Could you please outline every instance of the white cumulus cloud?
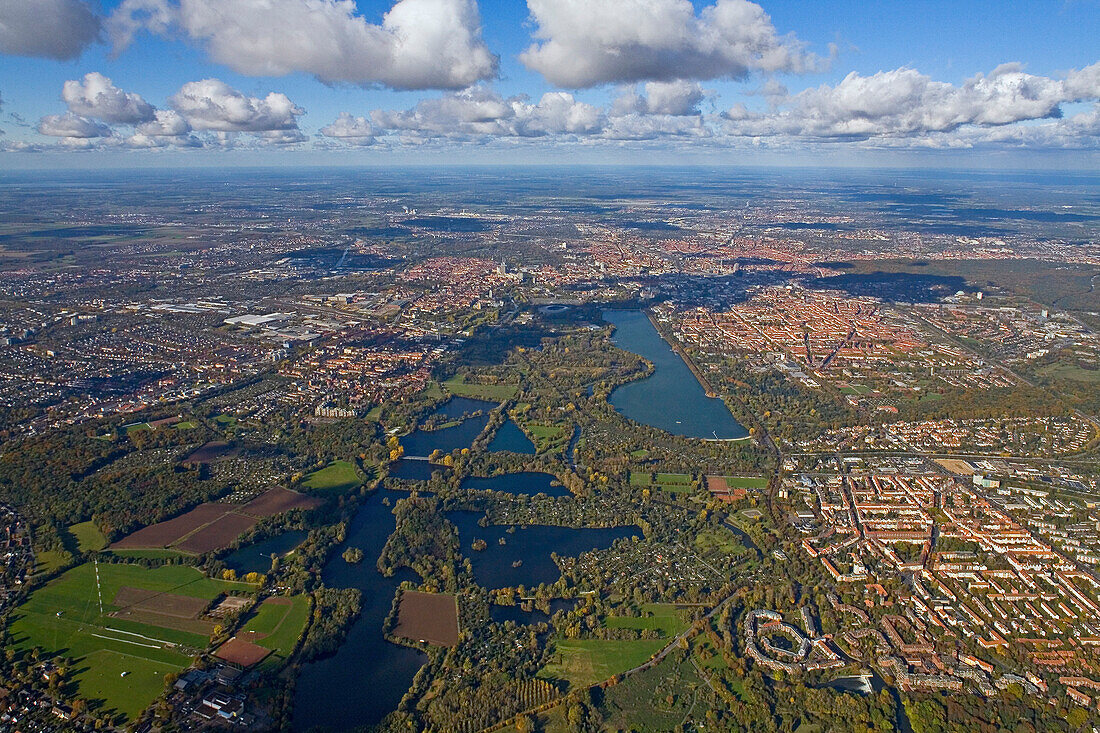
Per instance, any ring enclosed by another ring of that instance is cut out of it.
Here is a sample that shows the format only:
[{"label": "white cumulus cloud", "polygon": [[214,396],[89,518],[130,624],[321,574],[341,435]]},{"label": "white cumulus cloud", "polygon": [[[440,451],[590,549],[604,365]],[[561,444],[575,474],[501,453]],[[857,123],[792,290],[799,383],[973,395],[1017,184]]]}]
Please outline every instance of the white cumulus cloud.
[{"label": "white cumulus cloud", "polygon": [[100,20],[85,0],[0,0],[0,53],[24,56],[41,57],[65,60],[77,58],[85,48],[99,37]]},{"label": "white cumulus cloud", "polygon": [[163,137],[177,137],[188,135],[192,129],[189,123],[176,110],[155,110],[154,119],[136,126],[135,133],[143,136],[156,138]]},{"label": "white cumulus cloud", "polygon": [[739,104],[726,113],[727,127],[734,134],[753,136],[788,135],[809,138],[863,139],[884,136],[903,137],[954,131],[964,126],[1002,126],[1024,121],[1061,117],[1063,103],[1091,100],[1100,97],[1100,62],[1084,69],[1072,71],[1062,80],[1028,74],[1017,64],[1004,64],[987,75],[977,74],[959,86],[937,81],[913,69],[904,68],[863,76],[854,71],[835,86],[825,85],[798,93],[778,103],[779,110],[754,115]]},{"label": "white cumulus cloud", "polygon": [[377,25],[360,16],[353,0],[124,0],[108,21],[108,28],[116,50],[126,47],[140,29],[163,35],[179,34],[204,46],[212,59],[246,75],[281,76],[296,72],[310,73],[326,83],[345,82],[405,89],[459,89],[496,75],[497,61],[482,39],[477,0],[398,0]]},{"label": "white cumulus cloud", "polygon": [[85,75],[82,80],[74,80],[66,81],[63,86],[62,97],[71,112],[78,115],[97,118],[111,123],[138,124],[154,119],[155,109],[139,95],[125,92],[114,85],[110,79],[96,71]]},{"label": "white cumulus cloud", "polygon": [[69,112],[61,115],[47,115],[40,120],[37,128],[39,133],[47,136],[76,139],[88,139],[108,137],[112,135],[112,131],[109,126],[101,122]]},{"label": "white cumulus cloud", "polygon": [[528,138],[552,135],[591,135],[599,132],[605,124],[605,114],[598,107],[578,101],[570,94],[562,92],[548,92],[535,103],[523,96],[504,99],[497,92],[481,87],[475,87],[438,98],[422,100],[412,109],[405,111],[375,110],[371,116],[372,125],[380,131],[401,131],[425,137],[445,137],[457,139],[470,139],[483,136],[503,138]]},{"label": "white cumulus cloud", "polygon": [[297,117],[304,114],[304,110],[293,103],[285,94],[273,92],[262,98],[245,95],[216,78],[186,83],[176,94],[169,98],[169,104],[177,112],[195,129],[223,132],[241,132],[260,133],[274,131],[298,130]]},{"label": "white cumulus cloud", "polygon": [[781,37],[763,8],[747,0],[718,0],[697,14],[690,0],[528,0],[528,8],[537,26],[534,43],[520,56],[522,62],[559,86],[571,88],[591,87],[606,83],[742,78],[755,71],[800,73],[820,67],[821,59],[805,50],[805,44],[790,35]]},{"label": "white cumulus cloud", "polygon": [[670,115],[675,116],[696,115],[700,114],[699,105],[708,95],[697,82],[679,80],[670,82],[649,82],[644,85],[644,94],[639,95],[635,88],[629,88],[621,95],[615,99],[612,108],[612,113],[617,116],[632,114]]},{"label": "white cumulus cloud", "polygon": [[336,120],[320,129],[321,135],[359,145],[366,145],[373,144],[375,140],[375,130],[370,121],[364,117],[355,117],[345,112],[339,115]]}]

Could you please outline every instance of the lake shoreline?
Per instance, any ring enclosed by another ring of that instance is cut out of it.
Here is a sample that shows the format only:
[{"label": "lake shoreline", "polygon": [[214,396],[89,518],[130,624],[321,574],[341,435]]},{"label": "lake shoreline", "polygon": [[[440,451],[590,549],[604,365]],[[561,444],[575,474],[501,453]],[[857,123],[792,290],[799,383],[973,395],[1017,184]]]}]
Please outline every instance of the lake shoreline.
[{"label": "lake shoreline", "polygon": [[663,336],[651,313],[638,309],[617,310],[609,309],[603,312],[603,319],[614,327],[611,339],[617,347],[641,357],[651,363],[653,368],[647,376],[615,387],[607,399],[623,417],[664,431],[671,434],[696,440],[722,442],[749,439],[752,435],[736,418],[725,400],[707,395],[709,385],[705,377],[677,346]]}]

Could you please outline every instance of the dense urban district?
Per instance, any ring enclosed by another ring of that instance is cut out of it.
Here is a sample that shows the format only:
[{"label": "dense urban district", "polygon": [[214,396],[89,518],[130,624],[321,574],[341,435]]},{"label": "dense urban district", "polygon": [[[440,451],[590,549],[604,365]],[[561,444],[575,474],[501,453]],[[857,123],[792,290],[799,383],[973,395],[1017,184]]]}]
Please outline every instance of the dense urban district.
[{"label": "dense urban district", "polygon": [[0,174],[0,731],[399,730],[448,731],[1087,731],[1100,724],[1100,178],[1081,175],[541,168],[503,174],[495,169]]}]

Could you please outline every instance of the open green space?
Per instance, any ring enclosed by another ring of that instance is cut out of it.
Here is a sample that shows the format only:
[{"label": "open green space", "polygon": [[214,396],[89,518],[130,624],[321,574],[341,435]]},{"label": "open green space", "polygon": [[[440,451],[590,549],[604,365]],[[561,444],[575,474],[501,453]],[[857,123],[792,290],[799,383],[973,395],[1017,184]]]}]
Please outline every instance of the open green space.
[{"label": "open green space", "polygon": [[342,493],[360,486],[363,482],[354,465],[350,461],[339,460],[333,462],[326,466],[307,475],[302,484],[304,488],[313,490],[336,493]]},{"label": "open green space", "polygon": [[550,662],[537,675],[543,679],[568,681],[572,688],[587,687],[643,664],[655,653],[669,643],[667,639],[648,640],[555,639],[555,652]]},{"label": "open green space", "polygon": [[81,552],[89,552],[98,551],[104,549],[108,543],[106,538],[95,523],[91,521],[87,521],[72,525],[67,529],[75,540]]},{"label": "open green space", "polygon": [[652,473],[636,471],[632,471],[630,477],[630,484],[637,486],[664,485],[674,486],[672,485],[690,485],[692,481],[690,474],[665,473],[656,473],[655,479]]},{"label": "open green space", "polygon": [[246,622],[238,635],[274,652],[262,664],[264,668],[281,666],[292,653],[308,622],[310,610],[310,603],[308,595],[298,595],[288,598],[271,599],[255,608],[252,615]]},{"label": "open green space", "polygon": [[137,423],[139,424],[130,425],[125,427],[126,433],[128,435],[137,432],[148,430],[152,430],[152,426],[147,423]]},{"label": "open green space", "polygon": [[182,421],[174,426],[176,430],[188,430],[193,429],[197,427],[196,423],[192,421]]},{"label": "open green space", "polygon": [[717,704],[717,697],[695,669],[690,660],[682,660],[671,654],[657,666],[622,680],[619,684],[605,690],[601,710],[605,718],[605,730],[625,730],[652,733],[684,729],[695,730],[694,725],[681,726],[687,720],[705,721],[706,711]]},{"label": "open green space", "polygon": [[458,375],[444,382],[444,386],[451,394],[461,397],[501,402],[515,398],[518,389],[518,385],[486,385],[467,382],[464,375]]},{"label": "open green space", "polygon": [[767,487],[769,482],[768,478],[760,477],[732,476],[724,476],[727,486],[733,489],[741,488],[746,489],[762,489]]},{"label": "open green space", "polygon": [[434,401],[441,400],[446,397],[442,387],[437,381],[430,381],[423,391],[421,392],[420,397],[422,399]]},{"label": "open green space", "polygon": [[38,552],[35,557],[36,561],[36,572],[46,574],[51,574],[72,561],[72,557],[69,552],[62,550],[50,550],[46,551]]},{"label": "open green space", "polygon": [[1094,384],[1100,383],[1100,370],[1086,369],[1072,363],[1060,362],[1043,366],[1035,371],[1042,376],[1053,379],[1061,379]]},{"label": "open green space", "polygon": [[692,640],[691,647],[692,652],[695,657],[698,664],[706,670],[715,671],[721,671],[729,669],[729,668],[719,650],[707,636],[702,634],[697,636]]},{"label": "open green space", "polygon": [[665,492],[677,494],[682,493],[690,493],[694,491],[695,487],[689,474],[657,473],[655,477],[651,472],[631,471],[629,481],[632,486],[651,488],[658,488]]},{"label": "open green space", "polygon": [[227,426],[235,425],[237,421],[237,418],[227,413],[223,413],[215,417],[214,421],[220,425]]},{"label": "open green space", "polygon": [[658,630],[664,638],[669,639],[683,632],[688,626],[683,609],[673,604],[660,604],[654,603],[644,605],[641,610],[642,616],[638,617],[628,616],[610,616],[605,619],[604,626],[610,628],[645,630]]},{"label": "open green space", "polygon": [[523,426],[526,432],[535,440],[536,450],[540,453],[564,446],[571,433],[567,426],[555,424],[528,423]]},{"label": "open green space", "polygon": [[727,529],[719,528],[700,532],[696,537],[694,543],[696,549],[703,555],[720,554],[730,555],[742,553],[746,549],[735,535]]},{"label": "open green space", "polygon": [[75,665],[73,677],[79,691],[79,696],[93,706],[101,703],[132,719],[138,717],[145,708],[160,695],[164,688],[166,675],[180,670],[189,660],[180,665],[174,662],[160,662],[129,654],[103,649],[86,655]]},{"label": "open green space", "polygon": [[85,563],[70,570],[34,592],[12,614],[8,629],[14,650],[22,653],[38,647],[44,658],[66,657],[74,659],[73,678],[77,688],[74,696],[88,700],[91,705],[134,717],[161,693],[164,674],[186,668],[193,654],[209,645],[209,637],[193,630],[195,621],[139,613],[138,618],[163,620],[164,626],[110,615],[120,609],[113,602],[122,587],[210,601],[228,590],[253,590],[252,585],[211,579],[190,566],[164,566],[149,569],[138,565]]}]

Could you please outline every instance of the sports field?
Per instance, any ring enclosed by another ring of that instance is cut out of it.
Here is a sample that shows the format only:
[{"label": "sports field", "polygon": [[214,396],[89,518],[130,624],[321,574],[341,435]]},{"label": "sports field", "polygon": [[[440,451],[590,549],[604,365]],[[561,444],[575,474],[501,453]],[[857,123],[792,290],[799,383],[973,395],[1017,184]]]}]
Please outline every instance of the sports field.
[{"label": "sports field", "polygon": [[23,651],[38,647],[44,657],[72,657],[77,696],[103,708],[134,718],[162,693],[166,673],[179,671],[190,664],[192,656],[209,645],[209,624],[197,616],[208,603],[226,590],[252,590],[249,584],[209,579],[196,569],[184,566],[166,566],[150,569],[135,565],[86,563],[68,571],[35,592],[13,612],[8,629],[15,649]]},{"label": "sports field", "polygon": [[248,641],[272,651],[272,655],[261,664],[264,668],[281,666],[292,653],[309,619],[310,604],[308,595],[298,595],[290,597],[269,597],[254,610],[236,638]]},{"label": "sports field", "polygon": [[665,492],[672,493],[692,493],[694,488],[690,474],[656,473],[656,481],[649,472],[631,471],[630,476],[630,482],[631,486],[650,487],[655,487]]},{"label": "sports field", "polygon": [[338,493],[342,493],[361,485],[362,481],[353,464],[348,461],[339,460],[309,474],[302,483],[303,488],[319,491]]},{"label": "sports field", "polygon": [[762,489],[767,488],[769,481],[766,477],[739,476],[725,476],[724,479],[727,486],[731,489],[741,488],[748,489]]}]

